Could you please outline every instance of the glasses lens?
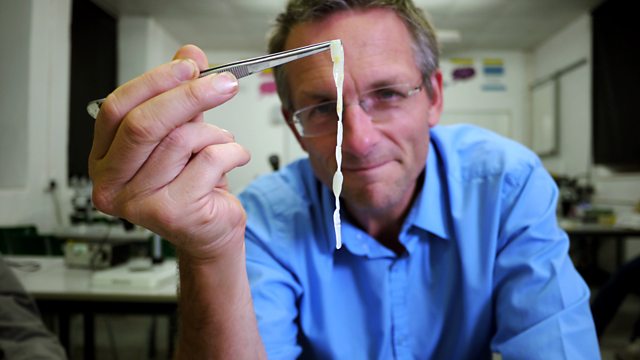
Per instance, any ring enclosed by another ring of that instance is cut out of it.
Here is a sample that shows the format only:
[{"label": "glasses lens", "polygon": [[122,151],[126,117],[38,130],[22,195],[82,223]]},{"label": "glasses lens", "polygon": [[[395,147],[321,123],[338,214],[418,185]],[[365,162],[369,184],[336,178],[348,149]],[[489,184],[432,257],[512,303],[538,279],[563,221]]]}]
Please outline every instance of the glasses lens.
[{"label": "glasses lens", "polygon": [[297,111],[294,114],[294,120],[299,131],[302,136],[318,136],[330,133],[335,132],[337,127],[338,116],[336,110],[337,105],[335,101],[331,101],[316,105],[310,106]]},{"label": "glasses lens", "polygon": [[[360,107],[376,122],[384,121],[393,118],[394,112],[403,108],[404,104],[407,99],[421,90],[421,85],[415,86],[408,84],[398,84],[374,89],[361,94],[359,102]],[[319,104],[306,107],[294,112],[293,116],[293,120],[300,135],[306,137],[320,136],[336,132],[337,126],[338,116],[336,112],[336,101],[330,101]]]},{"label": "glasses lens", "polygon": [[415,87],[408,84],[396,84],[398,85],[387,86],[369,91],[361,95],[360,104],[367,113],[377,119],[382,119],[378,115],[384,115],[389,111],[397,109],[403,106],[404,101],[420,89],[420,87]]}]

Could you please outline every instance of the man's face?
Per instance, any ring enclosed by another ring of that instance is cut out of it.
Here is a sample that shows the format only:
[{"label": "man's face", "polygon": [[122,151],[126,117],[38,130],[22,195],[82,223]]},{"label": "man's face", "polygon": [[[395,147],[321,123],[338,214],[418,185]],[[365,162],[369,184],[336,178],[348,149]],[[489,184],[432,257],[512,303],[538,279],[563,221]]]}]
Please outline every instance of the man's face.
[{"label": "man's face", "polygon": [[[404,83],[416,86],[421,85],[421,73],[416,64],[410,34],[402,21],[390,10],[375,9],[363,11],[338,13],[320,22],[304,23],[294,27],[285,45],[288,49],[334,39],[341,39],[345,52],[344,107],[343,118],[344,130],[342,171],[344,175],[342,195],[345,206],[353,213],[372,212],[377,214],[404,212],[409,205],[415,189],[417,178],[423,169],[428,151],[429,129],[438,122],[442,106],[441,97],[441,76],[438,72],[432,79],[435,94],[434,99],[430,100],[424,87],[416,94],[406,99],[393,118],[375,122],[358,104],[359,94],[384,86]],[[285,65],[287,73],[294,111],[307,106],[335,99],[336,92],[330,55],[326,52]],[[335,133],[321,136],[300,138],[301,146],[308,152],[311,164],[317,177],[330,188],[336,167],[335,153],[336,137]]]}]

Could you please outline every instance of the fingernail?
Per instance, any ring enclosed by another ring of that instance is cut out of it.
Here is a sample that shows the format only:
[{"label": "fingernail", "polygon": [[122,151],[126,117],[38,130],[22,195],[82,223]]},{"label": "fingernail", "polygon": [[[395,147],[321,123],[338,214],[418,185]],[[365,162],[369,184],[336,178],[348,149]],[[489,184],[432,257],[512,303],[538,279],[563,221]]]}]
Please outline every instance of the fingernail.
[{"label": "fingernail", "polygon": [[227,134],[233,139],[235,139],[235,136],[228,130],[224,128],[220,128],[223,132]]},{"label": "fingernail", "polygon": [[228,72],[224,72],[217,75],[212,76],[213,86],[219,93],[224,94],[234,93],[238,87],[238,81],[234,75]]},{"label": "fingernail", "polygon": [[190,79],[194,79],[197,75],[199,71],[197,65],[192,59],[188,59],[175,60],[172,66],[172,69],[177,78],[186,80]]}]

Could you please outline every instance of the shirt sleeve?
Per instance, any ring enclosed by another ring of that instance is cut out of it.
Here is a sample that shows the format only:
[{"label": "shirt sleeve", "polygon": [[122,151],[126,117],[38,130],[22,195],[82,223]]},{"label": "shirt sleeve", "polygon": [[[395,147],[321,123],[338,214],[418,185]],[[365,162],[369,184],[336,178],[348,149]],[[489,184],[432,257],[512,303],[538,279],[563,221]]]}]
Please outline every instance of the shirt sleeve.
[{"label": "shirt sleeve", "polygon": [[529,167],[518,174],[506,177],[503,195],[503,209],[494,277],[494,308],[496,316],[496,333],[492,340],[492,351],[498,352],[506,359],[599,359],[600,355],[595,329],[589,306],[589,289],[573,265],[568,253],[569,246],[568,235],[557,225],[556,214],[557,188],[553,180],[538,161],[537,166]]},{"label": "shirt sleeve", "polygon": [[246,247],[247,269],[251,290],[254,309],[258,324],[259,332],[269,359],[295,359],[301,354],[302,349],[298,342],[299,333],[298,318],[298,305],[302,290],[290,263],[288,254],[292,251],[284,246],[282,241],[275,241],[292,236],[284,231],[291,226],[276,212],[272,211],[258,192],[247,192],[240,197],[248,214],[248,220],[246,234]]},{"label": "shirt sleeve", "polygon": [[296,297],[299,287],[294,280],[292,275],[283,269],[281,265],[262,248],[254,242],[247,241],[247,266],[254,308],[258,324],[260,335],[268,355],[269,359],[295,359],[301,354],[301,348],[298,344],[298,313]]},{"label": "shirt sleeve", "polygon": [[0,358],[15,359],[66,359],[66,353],[55,336],[45,326],[41,320],[35,304],[31,298],[26,292],[4,260],[0,259]]}]

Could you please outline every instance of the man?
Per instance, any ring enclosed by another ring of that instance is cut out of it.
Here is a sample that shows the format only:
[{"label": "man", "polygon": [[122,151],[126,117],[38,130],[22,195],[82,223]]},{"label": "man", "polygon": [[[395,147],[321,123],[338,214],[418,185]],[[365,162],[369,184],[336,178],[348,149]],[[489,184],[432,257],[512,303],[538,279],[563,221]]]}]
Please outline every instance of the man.
[{"label": "man", "polygon": [[0,359],[66,359],[66,353],[54,334],[49,331],[41,320],[39,312],[33,299],[27,294],[22,285],[7,264],[4,258],[0,257]]},{"label": "man", "polygon": [[178,249],[180,267],[181,337],[178,354],[186,358],[286,358],[403,359],[414,358],[487,359],[495,351],[507,358],[599,358],[598,346],[588,305],[589,291],[569,260],[567,237],[555,223],[556,186],[533,154],[512,142],[474,127],[436,128],[442,108],[442,77],[437,67],[438,55],[433,29],[410,1],[330,1],[291,1],[271,40],[271,52],[341,38],[345,50],[342,227],[343,248],[336,251],[332,225],[333,200],[330,183],[335,168],[335,125],[325,125],[335,109],[335,89],[329,56],[317,55],[285,65],[276,72],[285,118],[309,157],[257,181],[240,196],[242,204],[225,190],[224,173],[247,162],[249,157],[227,132],[202,122],[201,112],[230,99],[237,91],[237,84],[229,74],[194,79],[207,62],[202,52],[191,45],[178,50],[176,60],[122,86],[109,96],[98,117],[90,164],[97,207],[148,228],[172,241]]}]

